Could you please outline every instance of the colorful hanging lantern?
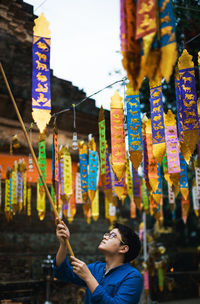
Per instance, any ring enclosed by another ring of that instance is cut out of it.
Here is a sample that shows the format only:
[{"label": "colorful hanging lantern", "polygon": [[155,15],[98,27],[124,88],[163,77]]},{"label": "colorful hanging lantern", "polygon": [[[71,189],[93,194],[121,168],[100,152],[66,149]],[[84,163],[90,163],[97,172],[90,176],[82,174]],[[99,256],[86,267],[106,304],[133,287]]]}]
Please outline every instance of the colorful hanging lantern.
[{"label": "colorful hanging lantern", "polygon": [[37,125],[41,133],[43,133],[45,129],[51,118],[51,104],[50,81],[50,38],[49,23],[46,19],[43,13],[39,17],[34,20],[35,24],[33,31],[33,60],[32,83],[32,114],[33,118]]},{"label": "colorful hanging lantern", "polygon": [[128,135],[129,151],[130,159],[135,169],[137,170],[142,160],[142,148],[143,150],[142,142],[142,138],[141,119],[140,106],[139,95],[139,91],[134,91],[132,87],[129,85],[127,85],[126,97],[127,105],[127,123]]},{"label": "colorful hanging lantern", "polygon": [[111,100],[112,100],[110,105],[111,109],[110,113],[111,119],[111,138],[112,160],[112,168],[118,180],[120,181],[125,174],[126,168],[126,160],[125,147],[124,126],[124,118],[123,107],[122,98],[116,90],[114,94],[111,98]]}]

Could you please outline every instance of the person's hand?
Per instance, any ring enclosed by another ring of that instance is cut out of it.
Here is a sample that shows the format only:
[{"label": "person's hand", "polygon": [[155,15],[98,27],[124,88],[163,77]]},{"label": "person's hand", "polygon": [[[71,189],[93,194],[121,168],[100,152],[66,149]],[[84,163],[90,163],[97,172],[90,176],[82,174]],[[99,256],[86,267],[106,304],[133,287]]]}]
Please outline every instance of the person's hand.
[{"label": "person's hand", "polygon": [[87,282],[91,277],[92,275],[86,264],[82,261],[73,256],[70,256],[71,260],[71,264],[73,268],[73,272],[76,274],[83,280],[87,283]]},{"label": "person's hand", "polygon": [[62,245],[66,246],[66,240],[70,238],[70,234],[69,230],[63,221],[60,222],[58,218],[56,218],[56,226],[57,224],[56,233],[57,237],[60,243],[60,245]]}]

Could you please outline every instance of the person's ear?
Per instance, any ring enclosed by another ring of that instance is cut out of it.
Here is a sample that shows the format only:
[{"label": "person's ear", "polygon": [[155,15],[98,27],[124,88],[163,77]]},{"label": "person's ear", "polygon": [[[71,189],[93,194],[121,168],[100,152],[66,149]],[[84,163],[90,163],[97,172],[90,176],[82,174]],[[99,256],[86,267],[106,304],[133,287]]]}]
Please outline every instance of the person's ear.
[{"label": "person's ear", "polygon": [[129,248],[129,246],[127,245],[121,245],[119,251],[121,253],[126,254],[124,253],[128,252]]}]

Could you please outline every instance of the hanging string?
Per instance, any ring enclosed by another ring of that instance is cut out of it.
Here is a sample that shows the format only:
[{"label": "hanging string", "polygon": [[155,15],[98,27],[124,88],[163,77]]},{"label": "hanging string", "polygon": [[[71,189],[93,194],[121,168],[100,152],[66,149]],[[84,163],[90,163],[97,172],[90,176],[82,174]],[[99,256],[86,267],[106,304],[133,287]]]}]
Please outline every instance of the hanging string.
[{"label": "hanging string", "polygon": [[76,117],[75,104],[72,104],[73,110],[73,130],[76,131]]},{"label": "hanging string", "polygon": [[[124,77],[123,78],[108,85],[102,89],[86,97],[79,102],[80,103],[74,104],[74,108],[79,106],[80,105],[88,99],[98,94],[104,90],[111,87],[115,84],[122,82],[123,82],[128,79],[127,78],[126,76]],[[72,107],[64,109],[60,111],[53,114],[52,117],[52,118],[56,117],[61,114],[65,112],[70,111],[73,107],[72,105]]]}]

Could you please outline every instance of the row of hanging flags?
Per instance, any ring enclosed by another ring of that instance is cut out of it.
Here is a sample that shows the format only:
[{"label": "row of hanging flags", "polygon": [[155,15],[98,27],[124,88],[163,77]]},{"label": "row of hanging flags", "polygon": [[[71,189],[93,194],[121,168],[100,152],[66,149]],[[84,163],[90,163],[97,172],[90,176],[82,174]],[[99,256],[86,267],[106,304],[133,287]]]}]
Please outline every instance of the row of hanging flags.
[{"label": "row of hanging flags", "polygon": [[[172,11],[172,5],[170,0],[158,1],[158,7],[153,0],[147,2],[141,0],[137,1],[121,0],[121,42],[124,66],[127,71],[129,82],[127,86],[126,97],[123,105],[122,98],[117,91],[112,95],[110,107],[111,139],[111,154],[106,139],[106,127],[103,108],[99,111],[99,154],[94,139],[90,138],[88,146],[83,142],[79,142],[79,166],[73,167],[68,147],[58,147],[58,130],[55,122],[52,147],[52,179],[51,194],[59,212],[72,221],[76,211],[76,204],[83,204],[84,215],[89,223],[91,218],[97,221],[99,214],[99,176],[105,196],[105,216],[111,222],[115,219],[117,198],[123,202],[128,195],[130,199],[130,218],[136,218],[136,208],[148,211],[158,219],[163,219],[163,209],[162,172],[168,184],[168,200],[174,218],[175,216],[175,199],[180,191],[182,198],[181,203],[183,220],[186,221],[190,206],[187,167],[197,146],[198,155],[195,164],[195,176],[192,187],[193,207],[195,214],[199,216],[200,181],[199,116],[195,80],[194,64],[190,55],[185,49],[177,62],[175,82],[177,113],[177,121],[171,110],[164,114],[161,78],[169,80],[176,58],[176,44],[174,32],[174,21]],[[50,33],[48,29],[48,23],[43,14],[35,20],[33,43],[32,103],[32,116],[40,131],[38,161],[45,180],[46,174],[45,128],[51,117],[50,70]],[[29,216],[31,213],[31,192],[30,183],[26,175],[26,171],[31,174],[30,167],[27,171],[22,161],[14,165],[13,170],[8,170],[5,186],[5,211],[7,219],[11,219],[16,212],[26,208]],[[149,78],[150,92],[151,119],[141,114],[139,88],[145,75]],[[37,185],[37,206],[38,214],[41,220],[45,218],[45,203],[46,197],[44,187],[40,178]],[[126,105],[127,125],[127,130],[124,129],[124,104]],[[127,152],[125,131],[128,133],[128,145],[129,155]],[[139,167],[143,169],[143,178],[139,177],[138,172]],[[140,75],[136,80],[132,75]]]}]

